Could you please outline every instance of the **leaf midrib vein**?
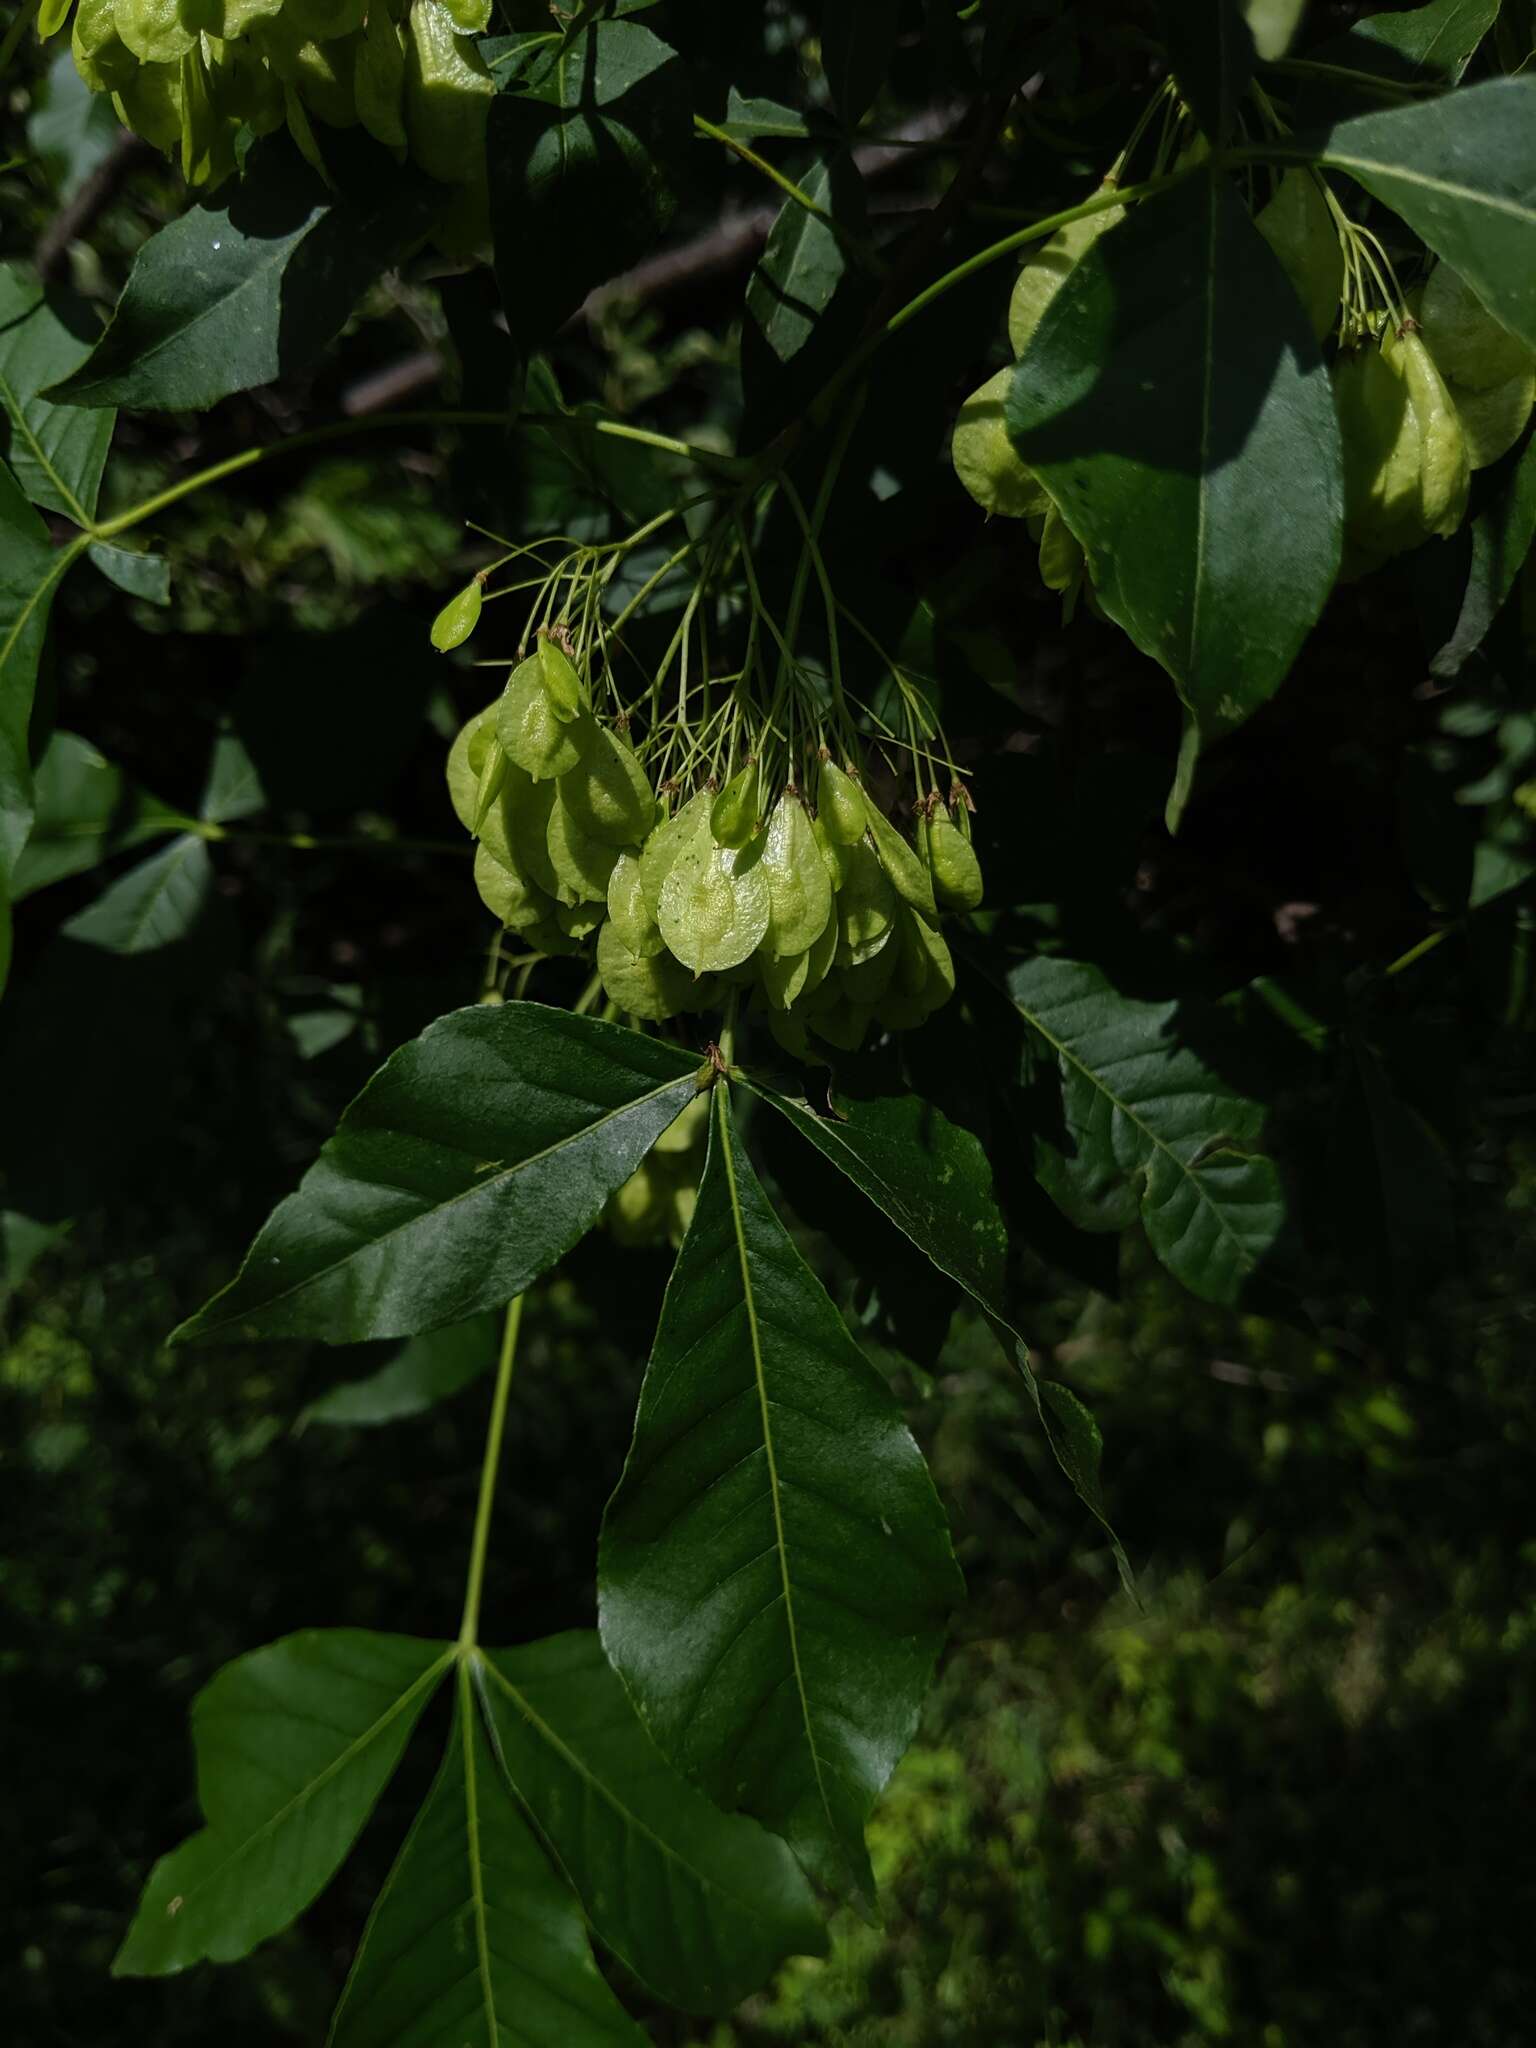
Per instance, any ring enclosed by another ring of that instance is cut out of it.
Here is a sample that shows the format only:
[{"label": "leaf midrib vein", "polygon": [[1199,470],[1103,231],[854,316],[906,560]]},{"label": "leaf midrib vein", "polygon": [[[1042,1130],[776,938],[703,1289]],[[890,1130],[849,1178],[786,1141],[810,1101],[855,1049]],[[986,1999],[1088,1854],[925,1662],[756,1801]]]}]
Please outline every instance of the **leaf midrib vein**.
[{"label": "leaf midrib vein", "polygon": [[823,1774],[799,1649],[780,1486],[770,1416],[760,1328],[745,1239],[745,1230],[735,1168],[733,1135],[723,1094],[716,1107],[752,1351],[753,1368],[758,1391],[776,1546],[778,1550],[790,1657],[820,1803],[834,1842],[839,1837]]},{"label": "leaf midrib vein", "polygon": [[468,1665],[461,1660],[458,1671],[459,1689],[458,1703],[462,1726],[462,1765],[465,1806],[466,1839],[480,1987],[484,2012],[488,2023],[488,2043],[495,2044],[499,2036],[494,1984],[492,1979],[487,1903],[481,1857],[479,1811],[474,1758],[475,1720]]}]

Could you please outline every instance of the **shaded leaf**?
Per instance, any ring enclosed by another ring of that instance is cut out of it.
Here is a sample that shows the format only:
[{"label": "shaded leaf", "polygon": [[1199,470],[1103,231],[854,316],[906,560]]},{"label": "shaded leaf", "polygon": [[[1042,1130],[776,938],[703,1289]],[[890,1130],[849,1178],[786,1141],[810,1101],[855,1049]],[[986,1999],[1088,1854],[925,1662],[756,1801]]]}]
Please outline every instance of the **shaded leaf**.
[{"label": "shaded leaf", "polygon": [[645,2037],[623,2011],[595,1966],[577,1902],[547,1860],[501,1776],[470,1696],[467,1667],[461,1667],[454,1726],[441,1768],[376,1901],[330,2029],[329,2048],[562,2048],[643,2048]]},{"label": "shaded leaf", "polygon": [[520,90],[501,91],[490,104],[487,153],[497,277],[513,339],[525,357],[542,345],[580,304],[588,291],[620,272],[649,249],[672,215],[692,131],[683,65],[672,48],[638,22],[615,20],[590,23],[556,53],[546,48],[525,69]]},{"label": "shaded leaf", "polygon": [[[167,607],[170,602],[170,571],[167,559],[148,551],[129,549],[110,543],[93,541],[87,549],[88,559],[114,586],[157,607]],[[95,413],[77,413],[77,417],[97,418]]]},{"label": "shaded leaf", "polygon": [[1500,0],[1430,0],[1428,4],[1404,10],[1374,13],[1355,22],[1338,45],[1340,61],[1360,63],[1367,68],[1379,68],[1388,76],[1402,76],[1405,69],[1433,74],[1453,83],[1460,78],[1477,47],[1498,16]]},{"label": "shaded leaf", "polygon": [[216,739],[205,786],[199,805],[199,816],[209,823],[230,823],[255,814],[267,807],[267,798],[254,763],[242,742],[235,735],[226,733]]},{"label": "shaded leaf", "polygon": [[1377,1304],[1417,1300],[1449,1264],[1455,1245],[1455,1216],[1451,1170],[1444,1148],[1422,1116],[1398,1093],[1377,1051],[1357,1028],[1349,1032],[1340,1097],[1336,1104],[1330,1164],[1336,1229],[1340,1243],[1353,1255],[1361,1281]]},{"label": "shaded leaf", "polygon": [[95,515],[99,485],[114,427],[112,412],[87,413],[39,396],[43,388],[67,376],[90,353],[97,321],[86,308],[60,294],[45,297],[42,287],[13,265],[0,265],[0,402],[9,421],[11,468],[19,485],[33,502],[86,527]]},{"label": "shaded leaf", "polygon": [[845,126],[854,127],[874,101],[888,73],[895,46],[900,14],[899,0],[826,0],[821,31],[821,57],[836,108]]},{"label": "shaded leaf", "polygon": [[69,1224],[43,1224],[13,1211],[0,1210],[0,1309],[4,1308],[20,1287],[39,1258],[68,1234]]},{"label": "shaded leaf", "polygon": [[1162,9],[1172,68],[1182,95],[1204,133],[1214,141],[1226,141],[1234,127],[1238,106],[1251,78],[1255,57],[1255,40],[1247,9],[1237,0],[1167,0]]},{"label": "shaded leaf", "polygon": [[606,1514],[599,1561],[602,1639],[660,1749],[723,1806],[742,1808],[784,1835],[813,1874],[838,1890],[873,1895],[863,1823],[910,1738],[959,1582],[940,1501],[888,1388],[865,1359],[774,1213],[741,1150],[724,1095],[713,1104],[710,1145],[694,1216],[669,1285],[641,1396],[631,1454]]},{"label": "shaded leaf", "polygon": [[1122,996],[1090,965],[1038,956],[1014,967],[1007,984],[1032,1046],[1032,1087],[1024,1109],[1034,1117],[1035,1172],[1068,1218],[1085,1229],[1124,1230],[1139,1215],[1154,1250],[1175,1277],[1203,1299],[1232,1304],[1279,1242],[1286,1208],[1273,1162],[1258,1149],[1264,1111],[1221,1077],[1180,1034],[1180,1004],[1139,1002]]},{"label": "shaded leaf", "polygon": [[44,524],[4,464],[0,462],[0,900],[8,901],[10,875],[31,826],[33,799],[29,736],[33,698],[54,590],[75,557],[71,549],[52,550]]},{"label": "shaded leaf", "polygon": [[1108,1534],[1124,1583],[1135,1594],[1129,1564],[1106,1512],[1098,1479],[1101,1438],[1089,1412],[1076,1400],[1036,1378],[1013,1300],[1009,1274],[1010,1239],[1007,1221],[995,1191],[993,1172],[981,1140],[913,1091],[857,1098],[840,1089],[833,1116],[819,1116],[806,1101],[792,1099],[758,1082],[746,1084],[771,1105],[854,1183],[939,1270],[958,1282],[988,1316],[1005,1351],[1019,1371],[1062,1471]]},{"label": "shaded leaf", "polygon": [[341,1864],[398,1762],[414,1725],[452,1658],[451,1648],[421,1639],[350,1630],[301,1631],[232,1661],[197,1695],[192,1711],[199,1798],[208,1825],[156,1864],[113,1970],[118,1975],[160,1975],[201,1960],[234,1961],[288,1924],[313,1900]]},{"label": "shaded leaf", "polygon": [[1458,271],[1496,318],[1536,349],[1536,79],[1511,77],[1467,87],[1420,105],[1365,115],[1338,124],[1322,139],[1277,147],[1277,156],[1299,155],[1346,171],[1399,215],[1430,248]]},{"label": "shaded leaf", "polygon": [[1442,678],[1453,678],[1482,644],[1509,596],[1536,539],[1536,439],[1529,439],[1501,488],[1470,523],[1471,555],[1466,586],[1452,633],[1430,660],[1430,674]]},{"label": "shaded leaf", "polygon": [[[1196,736],[1208,738],[1238,726],[1279,687],[1328,596],[1340,559],[1343,494],[1338,427],[1320,352],[1286,275],[1233,190],[1218,177],[1202,175],[1139,206],[1087,251],[1052,299],[1014,373],[1007,403],[1008,425],[1022,456],[1040,474],[1087,553],[1089,572],[1104,610],[1173,676]],[[1192,748],[1171,811],[1187,791]]]},{"label": "shaded leaf", "polygon": [[303,1410],[299,1422],[371,1427],[421,1413],[482,1377],[495,1364],[502,1322],[502,1314],[492,1311],[414,1338],[374,1374],[337,1385]]},{"label": "shaded leaf", "polygon": [[435,201],[424,182],[398,169],[383,152],[327,135],[327,155],[342,173],[342,190],[327,188],[284,135],[267,136],[253,147],[239,182],[202,201],[155,233],[141,248],[111,322],[87,360],[48,395],[78,407],[123,405],[141,409],[203,408],[232,393],[275,381],[307,365],[334,337],[368,286],[422,237]]},{"label": "shaded leaf", "polygon": [[121,954],[147,953],[182,940],[192,931],[206,906],[212,885],[212,867],[205,842],[199,836],[183,834],[112,882],[90,907],[68,920],[62,930],[68,938]]},{"label": "shaded leaf", "polygon": [[480,1690],[501,1764],[579,1897],[598,1936],[654,1994],[690,2012],[723,2013],[765,1982],[788,1954],[825,1952],[826,1938],[813,1898],[792,1856],[779,1840],[742,1816],[723,1813],[677,1775],[651,1742],[593,1633],[581,1631],[486,1656]]},{"label": "shaded leaf", "polygon": [[658,1137],[697,1093],[698,1060],[656,1039],[570,1012],[520,1002],[452,1011],[391,1057],[347,1110],[314,1166],[263,1227],[236,1279],[176,1333],[183,1340],[230,1328],[248,1336],[311,1335],[336,1343],[413,1335],[510,1301],[580,1239]]},{"label": "shaded leaf", "polygon": [[11,893],[15,901],[66,876],[86,871],[111,855],[181,825],[181,816],[141,789],[85,739],[69,731],[55,731],[35,772],[33,825],[12,876]]},{"label": "shaded leaf", "polygon": [[717,124],[723,132],[738,140],[749,142],[764,138],[803,139],[809,135],[810,127],[806,116],[798,110],[767,98],[742,96],[734,86],[729,89],[725,117]]}]

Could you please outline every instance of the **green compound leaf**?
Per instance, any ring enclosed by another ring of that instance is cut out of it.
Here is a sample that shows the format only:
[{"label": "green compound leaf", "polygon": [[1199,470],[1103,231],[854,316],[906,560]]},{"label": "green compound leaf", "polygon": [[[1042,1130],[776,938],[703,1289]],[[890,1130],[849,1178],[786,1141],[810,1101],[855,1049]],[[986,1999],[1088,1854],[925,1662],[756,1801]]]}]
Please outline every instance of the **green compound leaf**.
[{"label": "green compound leaf", "polygon": [[1337,125],[1323,137],[1278,148],[1275,155],[1303,157],[1344,170],[1396,212],[1421,239],[1459,273],[1496,318],[1536,349],[1536,79],[1510,78],[1462,88],[1422,105],[1363,115]]},{"label": "green compound leaf", "polygon": [[481,1692],[498,1755],[510,1781],[578,1895],[599,1937],[655,1995],[692,2013],[723,2014],[764,1983],[789,1953],[825,1953],[826,1934],[806,1881],[783,1843],[743,1816],[723,1813],[677,1775],[652,1743],[594,1634],[583,1630],[488,1656],[481,1670]]},{"label": "green compound leaf", "polygon": [[1340,560],[1343,494],[1338,426],[1318,345],[1282,268],[1227,181],[1198,176],[1138,207],[1086,251],[1050,302],[1013,376],[1007,403],[1008,428],[1023,459],[1039,473],[1086,552],[1090,576],[1105,611],[1170,674],[1188,710],[1191,734],[1170,823],[1183,804],[1198,742],[1237,727],[1278,689],[1329,594]]},{"label": "green compound leaf", "polygon": [[212,892],[213,870],[205,841],[197,836],[184,833],[112,882],[92,904],[65,923],[64,935],[118,954],[149,953],[184,939],[199,920]]},{"label": "green compound leaf", "polygon": [[1037,1380],[1010,1296],[1008,1225],[994,1189],[994,1176],[981,1140],[913,1092],[855,1099],[839,1091],[835,1116],[820,1115],[805,1101],[791,1099],[758,1081],[746,1084],[824,1154],[940,1270],[964,1288],[990,1319],[1000,1343],[1019,1371],[1061,1470],[1107,1534],[1126,1589],[1136,1596],[1130,1564],[1108,1517],[1098,1479],[1102,1439],[1089,1411],[1059,1383]]},{"label": "green compound leaf", "polygon": [[[11,467],[23,491],[36,504],[84,527],[94,518],[99,487],[116,418],[111,412],[90,413],[52,403],[38,393],[74,370],[90,351],[97,323],[89,311],[62,300],[57,311],[40,287],[11,264],[0,266],[0,403],[9,419]],[[59,311],[69,312],[74,325],[66,325]]]},{"label": "green compound leaf", "polygon": [[490,103],[487,156],[497,276],[515,343],[524,356],[541,346],[593,288],[613,277],[651,248],[671,217],[684,174],[692,131],[684,66],[673,49],[640,23],[615,20],[590,23],[556,51],[543,54]]},{"label": "green compound leaf", "polygon": [[504,1780],[472,1700],[467,1666],[461,1666],[454,1725],[442,1766],[375,1904],[330,2029],[329,2048],[553,2048],[643,2048],[646,2037],[624,2012],[595,1966],[577,1901],[547,1860]]},{"label": "green compound leaf", "polygon": [[723,1807],[744,1809],[785,1837],[811,1873],[837,1891],[874,1894],[862,1830],[875,1800],[911,1737],[959,1580],[942,1509],[925,1466],[892,1398],[780,1224],[741,1150],[724,1094],[713,1105],[710,1146],[693,1220],[674,1269],[640,1399],[633,1447],[606,1515],[599,1566],[602,1640],[660,1750]]},{"label": "green compound leaf", "polygon": [[[106,333],[84,362],[46,395],[74,406],[155,409],[205,408],[232,393],[271,382],[304,366],[333,338],[369,285],[424,234],[432,204],[422,185],[373,150],[355,198],[327,188],[283,136],[270,136],[255,146],[237,186],[199,204],[154,234],[140,251]],[[328,135],[328,158],[342,148]]]},{"label": "green compound leaf", "polygon": [[1281,1238],[1286,1206],[1274,1162],[1258,1149],[1264,1111],[1216,1073],[1178,1034],[1178,1003],[1146,1003],[1121,996],[1094,966],[1037,956],[1012,969],[1007,989],[1023,1021],[1031,1047],[1036,1176],[1064,1213],[1085,1230],[1125,1230],[1139,1215],[1159,1260],[1193,1293],[1211,1302],[1232,1305]]},{"label": "green compound leaf", "polygon": [[[34,798],[29,738],[33,701],[54,590],[77,556],[75,548],[52,549],[45,525],[4,464],[0,462],[0,906],[4,906],[3,933],[9,940],[9,880],[32,823]],[[9,945],[0,945],[0,990],[4,987]]]},{"label": "green compound leaf", "polygon": [[234,1961],[289,1924],[317,1895],[343,1861],[400,1759],[412,1729],[452,1659],[450,1647],[414,1638],[348,1630],[313,1630],[293,1635],[232,1661],[198,1695],[192,1711],[199,1798],[208,1825],[156,1864],[113,1970],[120,1975],[166,1975],[201,1960]]},{"label": "green compound leaf", "polygon": [[657,1137],[697,1095],[697,1060],[671,1046],[615,1025],[528,1002],[450,1012],[390,1058],[353,1103],[299,1187],[268,1219],[235,1280],[176,1333],[180,1341],[227,1329],[252,1337],[306,1335],[338,1343],[412,1335],[507,1303],[590,1230],[608,1197],[633,1172]]},{"label": "green compound leaf", "polygon": [[35,770],[34,822],[11,879],[13,902],[68,875],[86,871],[110,855],[177,827],[182,817],[133,784],[123,771],[76,733],[56,731]]}]

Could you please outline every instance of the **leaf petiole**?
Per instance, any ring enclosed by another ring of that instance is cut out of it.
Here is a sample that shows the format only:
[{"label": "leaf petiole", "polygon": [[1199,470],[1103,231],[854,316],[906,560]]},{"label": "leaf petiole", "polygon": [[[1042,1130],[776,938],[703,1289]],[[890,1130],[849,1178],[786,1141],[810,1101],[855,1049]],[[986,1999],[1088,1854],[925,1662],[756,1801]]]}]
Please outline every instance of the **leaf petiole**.
[{"label": "leaf petiole", "polygon": [[495,1485],[499,1466],[522,1309],[523,1296],[517,1296],[507,1307],[484,1455],[459,1638],[460,1655],[466,1655],[476,1648]]}]

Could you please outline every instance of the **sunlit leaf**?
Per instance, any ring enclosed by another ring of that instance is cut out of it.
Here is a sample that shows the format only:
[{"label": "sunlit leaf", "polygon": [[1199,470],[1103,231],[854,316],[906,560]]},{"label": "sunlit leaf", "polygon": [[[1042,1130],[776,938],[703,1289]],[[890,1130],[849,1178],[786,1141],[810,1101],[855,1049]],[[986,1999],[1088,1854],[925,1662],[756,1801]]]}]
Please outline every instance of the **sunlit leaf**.
[{"label": "sunlit leaf", "polygon": [[741,1808],[784,1835],[813,1874],[840,1891],[873,1892],[862,1830],[874,1801],[908,1742],[959,1583],[941,1505],[896,1405],[774,1214],[742,1150],[723,1094],[713,1106],[710,1147],[693,1220],[674,1269],[640,1400],[633,1447],[606,1517],[600,1556],[600,1612],[604,1643],[660,1749],[723,1806]]}]

